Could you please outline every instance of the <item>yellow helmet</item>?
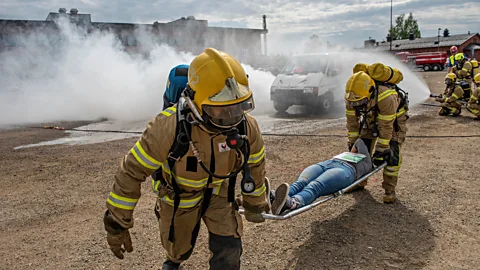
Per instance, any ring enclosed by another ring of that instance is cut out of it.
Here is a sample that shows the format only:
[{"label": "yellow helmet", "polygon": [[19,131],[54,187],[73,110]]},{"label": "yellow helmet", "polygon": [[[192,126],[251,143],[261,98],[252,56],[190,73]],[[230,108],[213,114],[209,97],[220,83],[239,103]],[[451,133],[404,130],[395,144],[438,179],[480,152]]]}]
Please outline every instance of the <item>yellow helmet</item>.
[{"label": "yellow helmet", "polygon": [[368,72],[368,69],[369,65],[364,63],[359,63],[355,65],[353,69],[353,73],[358,73],[356,72],[362,71],[366,73]]},{"label": "yellow helmet", "polygon": [[195,109],[202,118],[207,118],[214,124],[222,128],[234,126],[242,120],[244,114],[254,109],[252,92],[249,87],[248,78],[243,68],[239,62],[227,53],[211,48],[206,48],[204,52],[194,58],[191,63],[188,72],[188,87],[193,91],[192,96]]},{"label": "yellow helmet", "polygon": [[452,83],[456,81],[457,77],[455,73],[448,73],[445,78],[445,82],[447,82],[448,79],[451,80]]},{"label": "yellow helmet", "polygon": [[368,99],[371,94],[370,88],[375,87],[375,83],[371,77],[367,73],[360,71],[351,76],[347,82],[346,87],[345,99],[350,102],[355,102],[360,101],[364,99]]},{"label": "yellow helmet", "polygon": [[461,61],[465,59],[464,54],[462,53],[457,53],[454,58],[455,61]]},{"label": "yellow helmet", "polygon": [[477,84],[480,84],[480,73],[479,73],[477,74],[476,74],[474,78],[474,82]]}]

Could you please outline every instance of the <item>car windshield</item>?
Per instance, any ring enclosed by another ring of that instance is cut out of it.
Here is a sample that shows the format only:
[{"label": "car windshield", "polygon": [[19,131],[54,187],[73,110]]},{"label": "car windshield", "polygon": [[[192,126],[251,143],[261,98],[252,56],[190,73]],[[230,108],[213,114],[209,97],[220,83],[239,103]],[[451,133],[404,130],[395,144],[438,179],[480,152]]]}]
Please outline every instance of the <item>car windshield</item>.
[{"label": "car windshield", "polygon": [[283,69],[281,73],[289,75],[296,74],[300,74],[305,75],[311,73],[325,73],[326,68],[328,63],[328,57],[325,55],[319,56],[305,55],[303,56],[295,56],[291,58],[287,64]]}]

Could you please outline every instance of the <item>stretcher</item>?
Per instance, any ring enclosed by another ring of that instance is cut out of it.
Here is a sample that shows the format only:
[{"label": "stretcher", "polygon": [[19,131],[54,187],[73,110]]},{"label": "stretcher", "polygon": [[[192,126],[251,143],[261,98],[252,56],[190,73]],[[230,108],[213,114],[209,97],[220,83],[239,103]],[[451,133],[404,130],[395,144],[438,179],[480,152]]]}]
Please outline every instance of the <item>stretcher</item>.
[{"label": "stretcher", "polygon": [[[305,206],[291,211],[288,211],[280,215],[275,215],[266,213],[262,213],[262,215],[265,219],[274,220],[285,220],[298,215],[314,208],[319,205],[324,203],[330,200],[346,193],[350,191],[359,184],[363,182],[368,179],[368,178],[382,169],[388,164],[386,162],[374,168],[374,170],[360,178],[350,185],[332,194],[326,196],[322,196],[322,197],[311,204]],[[244,214],[244,209],[240,208],[239,211],[240,214]]]}]

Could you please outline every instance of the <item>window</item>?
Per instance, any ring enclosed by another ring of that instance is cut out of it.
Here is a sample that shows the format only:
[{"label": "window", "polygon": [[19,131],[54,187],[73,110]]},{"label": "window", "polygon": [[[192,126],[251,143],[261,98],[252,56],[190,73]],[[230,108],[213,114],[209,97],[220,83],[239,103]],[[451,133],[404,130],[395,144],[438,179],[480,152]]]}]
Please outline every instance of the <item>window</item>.
[{"label": "window", "polygon": [[324,73],[327,66],[328,60],[328,55],[319,55],[315,56],[309,55],[305,55],[303,56],[296,56],[292,57],[282,71],[281,74],[300,74],[305,75],[311,73]]}]

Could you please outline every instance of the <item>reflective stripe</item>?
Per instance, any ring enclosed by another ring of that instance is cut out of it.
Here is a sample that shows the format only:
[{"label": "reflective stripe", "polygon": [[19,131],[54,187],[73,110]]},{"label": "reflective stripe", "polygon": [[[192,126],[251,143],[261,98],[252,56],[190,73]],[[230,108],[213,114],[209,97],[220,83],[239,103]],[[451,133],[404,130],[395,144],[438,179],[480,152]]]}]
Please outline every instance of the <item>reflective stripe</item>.
[{"label": "reflective stripe", "polygon": [[396,114],[396,116],[397,118],[402,115],[406,112],[405,108],[401,108]]},{"label": "reflective stripe", "polygon": [[157,180],[159,181],[155,181],[153,178],[152,180],[152,189],[154,193],[158,195],[159,191],[159,187],[161,183],[161,181]]},{"label": "reflective stripe", "polygon": [[394,172],[384,171],[383,174],[389,176],[398,176],[399,174],[398,170],[397,172]]},{"label": "reflective stripe", "polygon": [[348,137],[350,138],[354,138],[359,136],[359,133],[357,132],[348,132]]},{"label": "reflective stripe", "polygon": [[386,90],[386,91],[378,95],[378,101],[380,101],[386,98],[391,95],[397,95],[397,91],[395,90],[389,89],[391,90]]},{"label": "reflective stripe", "polygon": [[383,172],[383,174],[390,176],[398,176],[399,172],[400,166],[386,166]]},{"label": "reflective stripe", "polygon": [[454,93],[453,92],[452,97],[454,97],[455,99],[459,99],[459,97]]},{"label": "reflective stripe", "polygon": [[470,99],[474,100],[478,100],[478,98],[474,96],[471,96]]},{"label": "reflective stripe", "polygon": [[212,194],[217,195],[219,194],[223,181],[223,179],[219,184],[218,181],[214,181],[213,184],[217,185],[217,186],[213,188],[212,193]]},{"label": "reflective stripe", "polygon": [[390,121],[395,120],[396,116],[396,114],[389,115],[385,115],[379,114],[378,115],[377,119],[379,120],[386,121]]},{"label": "reflective stripe", "polygon": [[[179,208],[190,208],[194,207],[199,203],[203,196],[204,195],[201,195],[197,197],[192,199],[181,199],[180,201]],[[165,202],[171,206],[174,206],[174,200],[170,199],[168,195],[165,196],[160,199]]]},{"label": "reflective stripe", "polygon": [[256,197],[260,196],[265,193],[266,189],[266,187],[264,183],[262,186],[256,189],[251,193],[246,193],[242,192],[243,195],[252,196],[256,196]]},{"label": "reflective stripe", "polygon": [[137,161],[147,168],[156,170],[160,167],[162,163],[156,160],[147,154],[142,147],[139,141],[137,141],[137,142],[131,150],[130,152],[134,155]]},{"label": "reflective stripe", "polygon": [[390,142],[391,141],[387,139],[383,139],[379,138],[377,142],[382,145],[384,145],[388,146]]},{"label": "reflective stripe", "polygon": [[355,110],[346,110],[346,116],[356,116]]},{"label": "reflective stripe", "polygon": [[133,199],[117,195],[112,192],[110,192],[108,199],[107,197],[107,202],[114,207],[126,210],[134,210],[135,207],[138,201],[138,199]]},{"label": "reflective stripe", "polygon": [[[194,188],[201,188],[205,187],[208,181],[208,178],[198,179],[199,180],[193,179],[189,179],[173,174],[177,183],[178,184]],[[162,162],[161,166],[163,171],[169,175],[172,176],[172,171],[168,168],[168,164]]]},{"label": "reflective stripe", "polygon": [[263,146],[262,149],[258,152],[249,156],[248,163],[251,164],[255,164],[261,161],[265,156],[265,150]]},{"label": "reflective stripe", "polygon": [[171,115],[176,113],[176,107],[170,107],[161,112],[161,114],[168,116],[172,116]]}]

